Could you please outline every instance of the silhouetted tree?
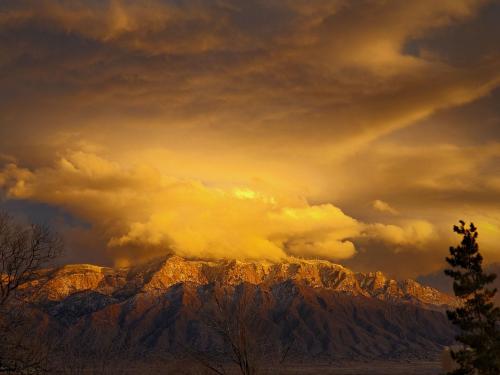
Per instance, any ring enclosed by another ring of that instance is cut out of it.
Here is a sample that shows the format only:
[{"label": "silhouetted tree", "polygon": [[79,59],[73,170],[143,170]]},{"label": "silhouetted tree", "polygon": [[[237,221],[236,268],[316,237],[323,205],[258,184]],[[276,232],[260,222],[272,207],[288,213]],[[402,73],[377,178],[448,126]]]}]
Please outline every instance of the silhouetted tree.
[{"label": "silhouetted tree", "polygon": [[27,300],[32,300],[34,294],[38,288],[37,281],[38,271],[45,265],[59,255],[62,249],[62,243],[60,239],[49,227],[35,224],[29,225],[20,225],[8,213],[0,212],[0,372],[25,373],[35,373],[42,372],[47,357],[46,346],[41,345],[36,335],[28,334],[29,329],[28,319],[25,319]]},{"label": "silhouetted tree", "polygon": [[460,350],[451,352],[451,356],[460,367],[448,374],[456,375],[477,374],[486,375],[500,375],[500,309],[494,306],[492,301],[497,289],[490,289],[486,287],[496,279],[496,274],[488,274],[483,271],[482,266],[483,257],[479,252],[479,248],[476,240],[478,236],[477,229],[472,222],[467,228],[464,221],[460,221],[460,225],[452,227],[455,232],[463,237],[461,243],[455,247],[450,247],[450,257],[445,258],[452,268],[445,270],[445,274],[454,279],[453,286],[455,295],[462,299],[462,305],[452,311],[447,311],[448,318],[460,329],[460,333],[456,338],[464,347]]},{"label": "silhouetted tree", "polygon": [[273,337],[276,333],[273,329],[272,324],[259,314],[259,300],[262,296],[255,287],[249,284],[242,283],[233,289],[221,287],[213,290],[212,302],[204,311],[200,311],[202,323],[222,341],[222,346],[218,348],[212,347],[209,352],[187,348],[188,353],[204,367],[214,373],[221,375],[227,374],[225,364],[228,360],[237,367],[239,372],[243,375],[255,375],[261,373],[261,366],[265,364],[282,367],[295,341],[291,340],[286,344],[282,346],[273,344]]}]

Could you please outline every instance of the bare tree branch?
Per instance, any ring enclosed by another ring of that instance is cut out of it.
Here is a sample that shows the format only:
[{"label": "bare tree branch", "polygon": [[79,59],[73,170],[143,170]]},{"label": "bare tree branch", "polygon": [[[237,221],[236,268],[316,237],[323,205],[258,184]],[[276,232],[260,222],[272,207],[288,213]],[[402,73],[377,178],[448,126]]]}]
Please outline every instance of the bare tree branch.
[{"label": "bare tree branch", "polygon": [[[282,365],[286,359],[293,345],[293,341],[282,350],[274,346],[272,324],[265,317],[260,316],[258,307],[262,300],[264,292],[254,285],[241,284],[234,288],[220,285],[215,285],[211,291],[210,302],[201,308],[199,312],[200,320],[211,332],[221,339],[223,345],[218,354],[217,358],[225,358],[237,366],[240,373],[244,375],[254,375],[259,373],[259,367],[265,362],[277,360],[278,365]],[[191,355],[198,356],[197,360],[203,358],[202,362],[209,363],[205,367],[209,369],[213,364],[209,355],[199,351],[191,351]],[[218,350],[212,346],[209,351]]]},{"label": "bare tree branch", "polygon": [[[37,342],[37,338],[29,334],[29,328],[25,324],[24,314],[28,312],[26,302],[32,299],[37,289],[36,280],[40,269],[58,256],[62,250],[62,242],[58,235],[51,231],[48,226],[35,224],[24,226],[17,223],[11,216],[4,212],[0,212],[0,353],[0,372],[27,373],[39,373],[48,371],[46,364],[47,356],[47,346],[41,345]],[[15,298],[21,295],[20,291],[25,292],[22,298]]]}]

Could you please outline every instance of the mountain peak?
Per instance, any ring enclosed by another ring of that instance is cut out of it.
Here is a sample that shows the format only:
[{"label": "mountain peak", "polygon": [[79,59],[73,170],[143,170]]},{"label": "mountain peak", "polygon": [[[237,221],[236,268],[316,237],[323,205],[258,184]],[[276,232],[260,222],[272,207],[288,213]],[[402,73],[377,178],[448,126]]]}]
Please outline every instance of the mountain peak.
[{"label": "mountain peak", "polygon": [[185,259],[178,256],[170,256],[127,268],[110,268],[88,265],[69,265],[40,272],[41,289],[38,313],[43,314],[64,338],[79,347],[79,337],[92,337],[96,348],[109,338],[119,341],[124,337],[131,337],[131,348],[139,353],[169,350],[178,350],[178,341],[184,345],[199,345],[207,351],[213,350],[214,337],[204,327],[205,314],[210,313],[214,295],[225,295],[232,301],[238,301],[243,290],[248,291],[249,304],[268,329],[276,330],[275,339],[281,337],[279,332],[296,332],[286,339],[295,344],[297,352],[317,360],[319,355],[352,358],[359,355],[360,349],[376,358],[400,356],[393,347],[406,347],[409,353],[425,356],[453,340],[454,332],[443,313],[443,309],[456,303],[455,298],[411,280],[396,281],[379,272],[359,273],[329,261],[307,260],[291,258],[279,263],[227,260],[214,261]]},{"label": "mountain peak", "polygon": [[457,299],[430,287],[424,286],[413,280],[398,281],[389,278],[379,271],[366,273],[355,272],[341,265],[325,260],[311,260],[291,258],[279,263],[252,261],[224,260],[215,261],[201,260],[189,260],[176,255],[165,258],[157,259],[145,264],[123,269],[115,269],[85,264],[75,265],[68,265],[46,272],[45,297],[50,300],[60,300],[78,291],[91,290],[107,295],[127,296],[139,292],[156,294],[161,293],[177,283],[191,283],[196,285],[217,284],[231,287],[243,283],[271,286],[282,282],[291,281],[315,288],[385,300],[416,303],[433,306],[455,305]]}]

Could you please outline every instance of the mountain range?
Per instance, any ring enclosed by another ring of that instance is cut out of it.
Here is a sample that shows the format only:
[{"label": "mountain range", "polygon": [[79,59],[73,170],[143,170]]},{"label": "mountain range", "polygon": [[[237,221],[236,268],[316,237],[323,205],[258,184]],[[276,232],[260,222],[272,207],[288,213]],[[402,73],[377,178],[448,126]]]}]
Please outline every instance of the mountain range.
[{"label": "mountain range", "polygon": [[[453,294],[453,280],[449,277],[444,274],[444,270],[439,270],[419,277],[418,276],[417,281],[426,285],[428,285],[438,290],[448,294]],[[500,263],[490,263],[483,267],[486,273],[493,273],[497,275],[497,278],[487,287],[492,288],[500,289]],[[497,292],[494,298],[495,305],[500,305],[500,292]]]},{"label": "mountain range", "polygon": [[[358,273],[330,261],[294,259],[281,263],[188,260],[177,256],[170,256],[138,266],[116,269],[84,264],[68,265],[41,271],[34,285],[38,285],[36,299],[39,330],[72,348],[87,348],[88,354],[116,347],[118,352],[139,357],[176,355],[183,352],[210,353],[223,353],[225,344],[212,323],[221,322],[230,327],[234,319],[242,319],[241,313],[244,309],[248,333],[280,352],[286,349],[295,360],[310,361],[376,359],[433,358],[442,347],[452,343],[455,332],[444,314],[445,309],[458,305],[454,297],[412,280],[394,281],[380,272]],[[232,309],[224,309],[225,303]]]}]

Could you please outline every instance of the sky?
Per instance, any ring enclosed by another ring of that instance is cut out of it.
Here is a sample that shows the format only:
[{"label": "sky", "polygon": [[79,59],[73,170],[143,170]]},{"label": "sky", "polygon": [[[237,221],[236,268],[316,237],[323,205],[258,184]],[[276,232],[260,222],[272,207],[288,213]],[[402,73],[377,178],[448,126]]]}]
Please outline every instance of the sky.
[{"label": "sky", "polygon": [[0,206],[22,219],[48,222],[62,234],[67,245],[63,261],[125,266],[172,252],[188,258],[282,261],[292,257],[327,259],[360,271],[380,270],[399,278],[414,277],[443,268],[448,248],[459,240],[450,229],[460,219],[473,222],[480,228],[479,244],[487,262],[500,261],[500,24],[500,2],[477,0],[358,0],[207,1],[163,0],[128,1],[1,0],[0,7]]}]

